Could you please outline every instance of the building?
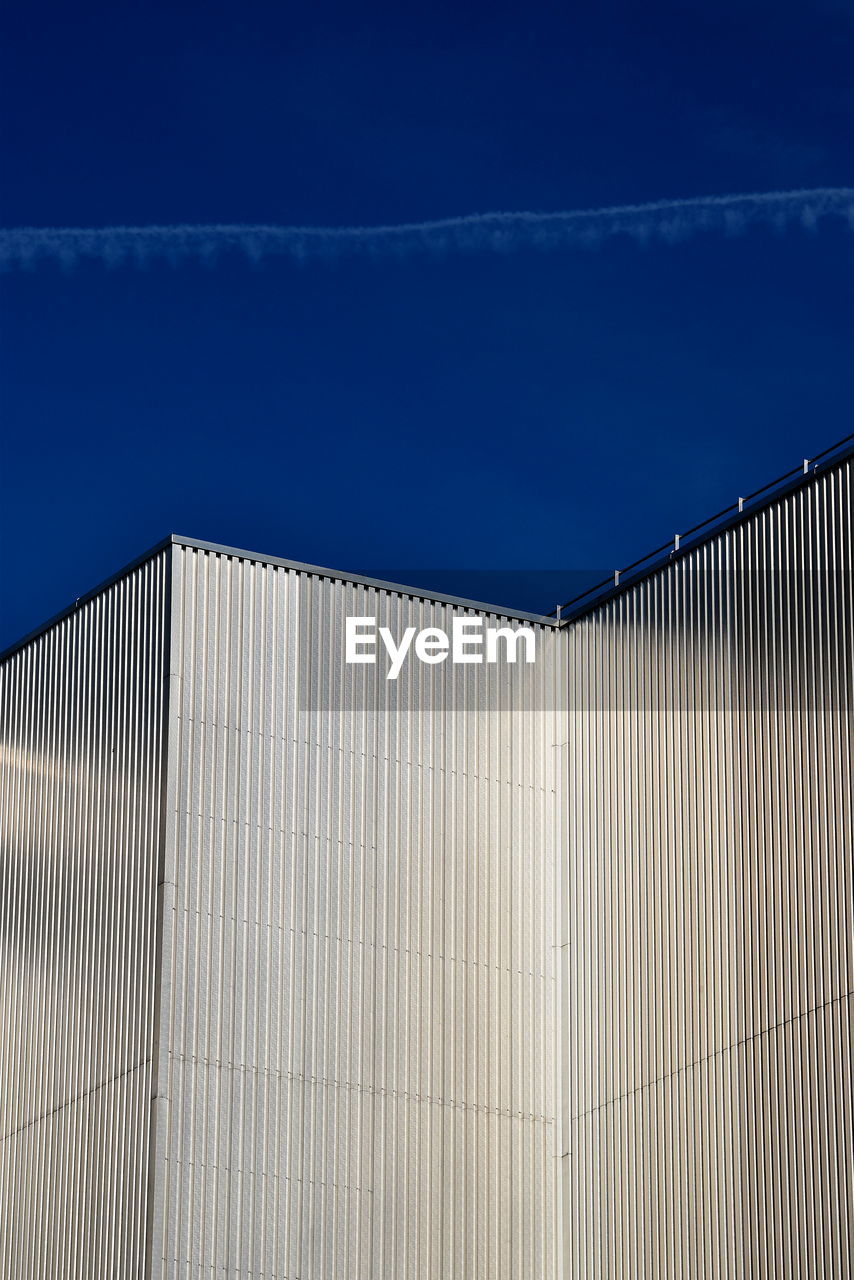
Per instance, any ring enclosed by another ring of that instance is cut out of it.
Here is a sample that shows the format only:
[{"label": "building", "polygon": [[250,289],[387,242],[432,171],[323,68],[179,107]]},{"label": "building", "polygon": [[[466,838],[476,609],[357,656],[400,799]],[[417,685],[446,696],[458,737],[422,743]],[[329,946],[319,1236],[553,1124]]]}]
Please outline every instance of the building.
[{"label": "building", "polygon": [[[851,1275],[854,1234],[852,689],[854,685],[851,455],[849,442],[554,618],[542,619],[173,537],[3,656],[0,713],[0,1277],[265,1277],[269,1280],[784,1276]],[[537,632],[533,665],[404,663],[397,680],[343,660],[347,618],[372,617],[396,635],[477,617]]]}]

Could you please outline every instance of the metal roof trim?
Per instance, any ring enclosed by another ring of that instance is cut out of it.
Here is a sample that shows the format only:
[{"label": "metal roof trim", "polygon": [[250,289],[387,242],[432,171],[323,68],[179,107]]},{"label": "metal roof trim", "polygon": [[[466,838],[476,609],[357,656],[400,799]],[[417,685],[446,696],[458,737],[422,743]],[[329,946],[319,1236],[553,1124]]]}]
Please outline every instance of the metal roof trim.
[{"label": "metal roof trim", "polygon": [[145,563],[168,548],[172,542],[172,537],[166,537],[91,589],[87,591],[68,605],[19,639],[15,641],[0,652],[0,664],[72,615],[79,609],[104,592]]},{"label": "metal roof trim", "polygon": [[387,581],[336,569],[287,559],[173,534],[171,540],[174,544],[257,563],[268,564],[316,577],[370,587],[385,592],[489,614],[493,616],[527,621],[552,628],[557,626],[555,617],[515,609],[490,603],[414,587],[410,585]]},{"label": "metal roof trim", "polygon": [[809,470],[796,475],[741,511],[736,511],[693,536],[684,535],[678,547],[658,554],[653,552],[648,564],[642,564],[636,569],[619,570],[620,581],[608,587],[603,587],[595,594],[596,588],[590,588],[590,599],[573,601],[561,607],[560,627],[567,627],[581,620],[659,573],[670,565],[686,558],[718,537],[745,523],[780,500],[808,486],[854,457],[854,442],[830,457],[820,459],[811,465]]},{"label": "metal roof trim", "polygon": [[686,540],[680,546],[634,571],[628,570],[618,583],[572,608],[572,602],[562,608],[572,610],[559,618],[503,607],[486,602],[444,594],[312,564],[259,553],[175,534],[167,536],[54,615],[0,652],[0,662],[4,662],[146,562],[172,545],[176,545],[261,564],[268,564],[319,578],[365,586],[389,593],[535,624],[548,628],[566,627],[588,615],[729,530],[744,523],[782,498],[812,483],[815,479],[854,456],[854,443],[846,444],[845,448],[829,457],[821,457],[809,469],[742,510]]},{"label": "metal roof trim", "polygon": [[261,564],[267,564],[319,578],[365,586],[389,593],[488,614],[495,617],[525,621],[554,630],[558,625],[555,618],[452,595],[431,592],[404,584],[395,583],[330,568],[249,551],[176,534],[170,534],[48,619],[0,652],[0,663],[5,661],[60,623],[149,560],[174,545]]}]

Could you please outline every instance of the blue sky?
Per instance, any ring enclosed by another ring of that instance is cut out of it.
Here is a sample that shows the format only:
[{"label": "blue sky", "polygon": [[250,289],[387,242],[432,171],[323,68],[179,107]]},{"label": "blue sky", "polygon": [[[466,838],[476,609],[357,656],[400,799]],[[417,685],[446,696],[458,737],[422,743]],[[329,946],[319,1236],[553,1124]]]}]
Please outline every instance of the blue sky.
[{"label": "blue sky", "polygon": [[[37,267],[0,276],[0,390],[4,425],[0,645],[15,639],[171,530],[301,560],[429,579],[441,569],[492,568],[598,572],[626,562],[848,433],[852,417],[854,236],[830,221],[814,233],[756,227],[741,236],[701,235],[677,246],[610,241],[598,250],[364,259],[302,265],[227,257],[208,265]],[[637,4],[364,6],[52,4],[7,10],[0,59],[3,189],[0,218],[3,227],[216,222],[336,225],[404,222],[491,210],[560,210],[720,193],[854,185],[854,6],[845,3],[681,5]]]}]

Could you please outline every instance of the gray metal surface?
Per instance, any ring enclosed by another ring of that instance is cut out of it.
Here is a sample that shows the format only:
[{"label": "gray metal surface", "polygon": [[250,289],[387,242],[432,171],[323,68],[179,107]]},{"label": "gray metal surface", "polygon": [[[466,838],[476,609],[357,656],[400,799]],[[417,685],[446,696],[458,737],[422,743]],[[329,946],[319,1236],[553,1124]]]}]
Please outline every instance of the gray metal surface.
[{"label": "gray metal surface", "polygon": [[530,621],[546,626],[554,626],[558,623],[554,617],[506,607],[492,602],[485,602],[390,581],[279,557],[249,551],[175,534],[171,538],[172,543],[251,562],[284,568],[329,581],[372,587],[416,601],[447,604],[507,618]]},{"label": "gray metal surface", "polygon": [[568,1274],[573,1277],[742,1277],[847,1276],[854,1270],[854,1109],[852,1097],[852,1003],[854,988],[854,909],[852,755],[854,667],[851,462],[846,462],[568,627],[567,845],[563,949],[566,975],[562,1024],[566,1109],[563,1138]]},{"label": "gray metal surface", "polygon": [[392,627],[442,625],[472,605],[175,537],[3,659],[0,674],[0,1277],[17,1280],[231,1275],[279,1280],[421,1280],[846,1276],[854,1264],[852,737],[854,676],[851,461],[832,467],[561,628],[537,627],[539,662],[504,686],[497,668],[407,665],[393,688],[376,671],[342,664],[344,617],[370,614]]},{"label": "gray metal surface", "polygon": [[163,660],[167,552],[141,566],[0,665],[0,1275],[6,1280],[60,1280],[140,1276],[145,1267],[150,1101],[153,1062],[155,929],[161,793]]},{"label": "gray metal surface", "polygon": [[[191,547],[248,561],[286,568],[326,580],[372,586],[416,600],[428,600],[454,605],[487,613],[495,613],[499,606],[453,595],[431,592],[408,585],[390,582],[330,568],[245,550],[174,534],[166,537],[68,606],[30,632],[0,651],[0,663],[4,661],[24,646],[48,631],[73,614],[84,604],[100,595],[150,559],[175,545]],[[556,626],[555,617],[501,607],[501,616],[533,622],[546,626]]]},{"label": "gray metal surface", "polygon": [[841,463],[854,457],[854,434],[850,434],[802,464],[714,514],[637,559],[629,566],[616,569],[604,580],[592,585],[573,599],[558,607],[556,615],[565,622],[574,621],[645,580],[662,568],[677,561],[726,532],[743,524],[746,519],[780,503],[784,498],[812,483],[817,476],[833,470]]},{"label": "gray metal surface", "polygon": [[448,625],[452,607],[200,549],[175,547],[169,811],[168,815],[157,1171],[156,1276],[221,1274],[314,1280],[401,1277],[538,1280],[558,1274],[554,955],[555,803],[553,696],[555,628],[541,629],[542,654],[523,696],[540,710],[528,711],[497,696],[495,668],[465,668],[466,697],[452,686],[451,667],[410,666],[395,685],[364,698],[355,688],[367,669],[343,665],[343,617],[371,614],[395,627]]}]

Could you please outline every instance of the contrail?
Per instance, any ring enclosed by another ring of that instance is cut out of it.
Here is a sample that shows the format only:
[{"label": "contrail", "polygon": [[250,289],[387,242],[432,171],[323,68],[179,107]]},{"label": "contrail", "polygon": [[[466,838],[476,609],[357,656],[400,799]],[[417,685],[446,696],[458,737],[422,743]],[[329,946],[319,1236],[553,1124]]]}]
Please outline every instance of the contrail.
[{"label": "contrail", "polygon": [[679,242],[705,231],[736,235],[759,223],[781,229],[793,224],[813,229],[824,216],[842,217],[854,231],[854,187],[833,187],[807,190],[709,196],[612,207],[555,212],[492,212],[395,225],[360,226],[216,225],[113,226],[98,228],[0,228],[0,271],[26,267],[47,259],[69,267],[86,260],[97,260],[109,266],[125,263],[142,267],[157,258],[176,263],[191,260],[209,261],[224,253],[238,252],[253,262],[276,256],[298,261],[353,256],[380,257],[454,253],[505,252],[522,249],[593,248],[614,237],[624,236],[638,242]]}]

